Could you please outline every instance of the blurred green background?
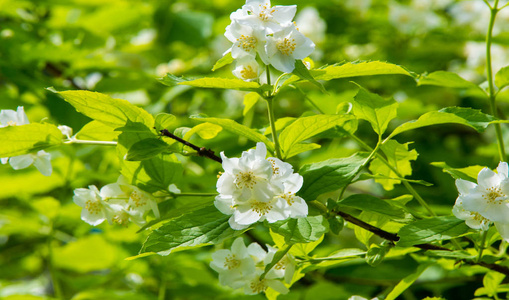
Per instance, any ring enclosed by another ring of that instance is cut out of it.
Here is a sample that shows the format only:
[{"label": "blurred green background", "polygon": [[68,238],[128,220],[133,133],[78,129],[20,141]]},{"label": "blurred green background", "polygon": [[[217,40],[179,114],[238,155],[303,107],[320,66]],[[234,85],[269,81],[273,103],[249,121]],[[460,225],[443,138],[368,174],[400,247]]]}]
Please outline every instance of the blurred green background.
[{"label": "blurred green background", "polygon": [[[268,124],[265,107],[261,101],[244,114],[243,92],[196,89],[184,86],[166,87],[156,80],[168,73],[196,77],[204,76],[233,77],[230,65],[212,73],[211,68],[230,46],[223,33],[230,21],[229,14],[242,6],[244,1],[222,0],[143,1],[111,0],[0,0],[0,109],[13,109],[23,105],[31,122],[45,121],[71,126],[77,133],[89,120],[46,88],[53,87],[58,90],[85,89],[109,94],[141,106],[151,113],[168,112],[178,117],[178,127],[197,125],[187,117],[199,113],[231,119],[264,131]],[[253,298],[219,285],[216,274],[208,267],[213,246],[166,256],[132,260],[124,259],[137,254],[145,235],[132,225],[128,228],[103,225],[93,228],[80,220],[80,208],[72,202],[73,189],[94,184],[99,187],[115,181],[119,175],[117,158],[114,148],[76,145],[52,149],[54,174],[45,178],[34,167],[16,172],[5,164],[0,170],[0,299],[50,299],[54,292],[50,274],[58,279],[65,299],[230,299]],[[298,5],[297,26],[318,45],[312,56],[315,66],[361,60],[379,60],[401,65],[416,73],[450,70],[478,84],[485,82],[485,36],[490,14],[483,1],[420,0],[408,1],[367,0],[291,1],[272,1],[273,5]],[[452,166],[486,165],[493,168],[498,164],[494,133],[490,130],[481,135],[468,128],[449,125],[429,127],[398,136],[398,142],[413,142],[410,147],[419,153],[412,177],[432,183],[432,187],[415,186],[438,212],[448,215],[457,195],[453,178],[428,163],[442,160]],[[415,259],[407,257],[400,261],[388,260],[375,269],[360,260],[334,266],[327,270],[309,272],[283,299],[346,299],[354,293],[370,297],[394,284],[417,268]],[[417,87],[412,79],[398,75],[350,79],[387,98],[392,96],[400,103],[398,118],[391,127],[416,118],[425,112],[449,106],[468,106],[488,112],[488,101],[467,91],[438,87]],[[453,267],[445,264],[426,273],[426,279],[404,295],[404,299],[421,299],[426,296],[442,295],[448,299],[467,299],[482,283],[477,266],[449,272]],[[334,80],[325,85],[330,94],[324,94],[310,84],[302,84],[301,88],[324,110],[331,113],[342,112],[355,95],[356,86],[347,80]],[[214,192],[218,165],[196,157],[180,157],[185,167],[185,180],[177,184],[182,191]],[[297,170],[301,164],[350,155],[360,149],[349,139],[317,139],[322,149],[304,153],[290,161]],[[509,8],[499,14],[494,32],[493,63],[495,71],[509,64],[509,12]],[[276,118],[313,114],[314,109],[297,90],[287,88],[276,101]],[[222,131],[213,141],[196,138],[195,143],[229,155],[237,155],[255,144]],[[346,229],[338,236],[329,235],[316,252],[325,255],[344,246],[364,247],[354,240],[352,230]],[[355,192],[365,192],[387,197],[396,197],[406,193],[401,187],[385,193],[379,184],[369,181],[355,186]],[[361,123],[357,134],[373,146],[377,138],[366,123]],[[501,114],[506,115],[509,96],[501,92],[499,98]],[[261,225],[254,233],[260,241],[271,242],[266,230]]]}]

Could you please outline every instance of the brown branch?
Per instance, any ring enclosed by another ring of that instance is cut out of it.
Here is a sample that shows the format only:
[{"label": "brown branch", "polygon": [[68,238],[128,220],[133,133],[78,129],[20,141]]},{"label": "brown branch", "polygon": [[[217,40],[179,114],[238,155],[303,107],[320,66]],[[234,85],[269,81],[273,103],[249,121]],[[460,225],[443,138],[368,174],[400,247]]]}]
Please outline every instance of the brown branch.
[{"label": "brown branch", "polygon": [[213,151],[204,147],[199,147],[175,135],[170,132],[166,129],[162,129],[159,133],[163,136],[169,137],[191,148],[196,151],[197,151],[198,155],[201,156],[211,159],[217,162],[222,163],[222,159],[219,157],[215,155]]}]

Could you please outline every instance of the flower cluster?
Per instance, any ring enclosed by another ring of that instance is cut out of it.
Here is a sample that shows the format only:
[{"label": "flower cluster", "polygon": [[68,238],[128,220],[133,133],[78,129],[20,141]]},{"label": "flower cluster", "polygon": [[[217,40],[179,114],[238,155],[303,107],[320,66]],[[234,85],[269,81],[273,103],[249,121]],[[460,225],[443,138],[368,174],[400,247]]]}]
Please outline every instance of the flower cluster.
[{"label": "flower cluster", "polygon": [[466,180],[456,179],[456,185],[459,191],[459,195],[453,208],[453,214],[457,217],[466,221],[466,224],[473,229],[487,230],[493,222],[500,234],[505,240],[509,241],[509,182],[508,173],[509,171],[508,164],[501,161],[497,168],[497,173],[487,168],[482,169],[478,175],[477,184]]},{"label": "flower cluster", "polygon": [[144,214],[150,210],[152,210],[156,218],[159,218],[159,211],[155,200],[152,195],[139,189],[138,187],[131,185],[126,182],[124,177],[120,176],[116,183],[109,184],[103,187],[99,190],[96,186],[92,185],[87,188],[79,188],[74,191],[73,201],[83,209],[81,213],[81,219],[91,225],[95,226],[101,224],[105,219],[111,224],[115,223],[126,227],[129,221],[141,226],[145,223]]},{"label": "flower cluster", "polygon": [[289,218],[307,217],[308,209],[306,202],[301,197],[294,195],[302,188],[303,178],[298,173],[294,173],[291,165],[273,157],[266,158],[267,152],[265,144],[258,142],[256,148],[243,152],[241,158],[227,158],[222,151],[221,155],[224,171],[219,177],[217,184],[218,197],[216,196],[214,204],[222,213],[230,215],[229,224],[233,229],[241,230],[256,222],[266,220],[270,223]]},{"label": "flower cluster", "polygon": [[287,284],[291,283],[295,270],[295,261],[292,255],[286,254],[266,275],[262,280],[260,277],[264,271],[266,265],[272,262],[277,249],[267,245],[268,252],[255,242],[246,247],[242,238],[237,238],[232,245],[231,250],[224,249],[216,251],[212,256],[213,259],[210,265],[212,269],[219,273],[219,280],[221,284],[235,288],[243,288],[245,294],[251,295],[263,292],[269,287],[282,294],[286,294],[288,289],[281,280],[282,278]]},{"label": "flower cluster", "polygon": [[296,12],[296,5],[286,6],[271,6],[270,0],[246,0],[246,4],[230,15],[231,24],[226,27],[225,37],[234,44],[228,51],[236,61],[236,67],[233,74],[244,81],[252,81],[257,79],[262,71],[256,59],[257,57],[266,65],[271,65],[278,70],[289,74],[295,69],[295,60],[305,58],[313,52],[315,45],[311,40],[300,33],[292,21]]},{"label": "flower cluster", "polygon": [[[43,175],[50,176],[52,172],[51,158],[51,154],[43,150],[41,150],[36,153],[32,153],[11,157],[0,158],[1,163],[4,164],[9,163],[13,169],[18,170],[26,168],[33,164]],[[0,128],[11,126],[17,126],[29,124],[28,118],[22,106],[18,106],[16,111],[12,110],[0,110]]]}]

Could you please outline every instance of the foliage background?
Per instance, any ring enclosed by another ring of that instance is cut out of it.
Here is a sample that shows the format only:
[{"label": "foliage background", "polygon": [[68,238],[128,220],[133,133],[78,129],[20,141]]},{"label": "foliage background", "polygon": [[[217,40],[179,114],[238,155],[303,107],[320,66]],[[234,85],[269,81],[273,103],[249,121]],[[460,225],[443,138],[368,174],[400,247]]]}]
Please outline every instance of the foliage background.
[{"label": "foliage background", "polygon": [[[191,77],[211,75],[211,68],[229,46],[223,34],[231,13],[243,5],[244,1],[188,1],[0,0],[0,109],[14,109],[22,104],[33,123],[44,119],[51,123],[69,125],[76,132],[90,120],[46,88],[53,87],[58,90],[85,89],[106,93],[141,106],[151,113],[167,112],[178,116],[178,127],[197,125],[188,116],[201,113],[234,120],[256,128],[268,127],[264,103],[258,103],[244,114],[243,92],[195,89],[186,86],[166,87],[155,80],[167,72]],[[106,147],[75,145],[61,147],[52,151],[54,174],[45,178],[34,167],[16,172],[6,165],[0,167],[0,298],[16,299],[17,295],[33,295],[35,299],[52,298],[51,272],[60,282],[66,299],[156,299],[251,298],[219,285],[216,274],[208,267],[212,246],[165,256],[153,256],[132,260],[124,259],[137,254],[146,235],[133,225],[128,228],[113,227],[106,224],[93,228],[80,220],[80,208],[72,202],[73,189],[94,184],[99,187],[117,180],[119,167],[115,151]],[[488,17],[475,17],[474,1],[423,0],[419,1],[352,0],[342,1],[317,0],[312,3],[327,24],[326,36],[312,56],[317,66],[355,60],[379,60],[401,65],[416,73],[451,70],[477,83],[484,82],[484,38]],[[497,166],[494,131],[481,135],[464,127],[449,125],[428,127],[397,136],[400,143],[410,142],[420,156],[413,164],[413,177],[432,183],[432,187],[416,187],[438,212],[448,215],[457,195],[453,179],[429,163],[441,161],[455,167],[474,165]],[[393,286],[419,266],[414,256],[395,260],[388,259],[374,269],[359,258],[335,265],[326,270],[309,272],[283,299],[345,299],[354,294],[368,297]],[[412,79],[401,76],[376,76],[351,79],[386,98],[393,97],[399,102],[398,119],[390,124],[393,128],[428,111],[450,106],[466,106],[488,111],[488,103],[469,91],[439,87],[417,86]],[[446,260],[430,269],[402,296],[406,299],[421,299],[426,296],[440,295],[448,299],[467,299],[482,285],[481,267],[465,267],[458,271]],[[182,191],[214,192],[218,166],[200,157],[179,157],[184,164],[185,176],[177,185]],[[343,111],[356,92],[356,86],[346,80],[334,80],[325,85],[330,94],[324,94],[310,84],[301,86],[325,112]],[[331,140],[323,137],[316,140],[323,147],[290,160],[294,167],[332,157],[346,157],[360,149],[349,139]],[[297,117],[315,110],[298,91],[288,88],[276,102],[276,117]],[[196,143],[233,157],[255,144],[222,131],[213,141],[194,137]],[[494,48],[495,70],[509,63],[507,52],[509,17],[500,14]],[[339,236],[329,235],[315,254],[324,255],[343,247],[365,247],[355,240],[352,228],[346,228]],[[390,198],[406,193],[399,187],[385,193],[379,184],[369,181],[354,186],[352,190]],[[367,123],[361,123],[358,133],[369,145],[377,141]],[[298,5],[298,12],[310,5],[309,1],[274,1],[273,5]],[[269,233],[260,225],[253,238],[270,243]],[[509,97],[502,92],[498,99],[502,114],[506,113]],[[213,76],[232,77],[230,67],[213,72]]]}]

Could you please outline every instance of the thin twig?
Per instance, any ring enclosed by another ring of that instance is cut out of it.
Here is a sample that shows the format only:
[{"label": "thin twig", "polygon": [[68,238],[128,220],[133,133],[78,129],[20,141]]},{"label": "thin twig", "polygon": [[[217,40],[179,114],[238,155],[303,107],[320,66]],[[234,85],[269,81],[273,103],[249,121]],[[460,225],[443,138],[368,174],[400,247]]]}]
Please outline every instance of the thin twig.
[{"label": "thin twig", "polygon": [[197,151],[198,155],[201,156],[211,159],[217,162],[222,163],[222,159],[214,154],[214,153],[215,152],[210,149],[206,149],[205,147],[199,147],[175,135],[170,132],[166,129],[162,129],[159,133],[163,136],[169,137],[191,148],[196,151]]}]

